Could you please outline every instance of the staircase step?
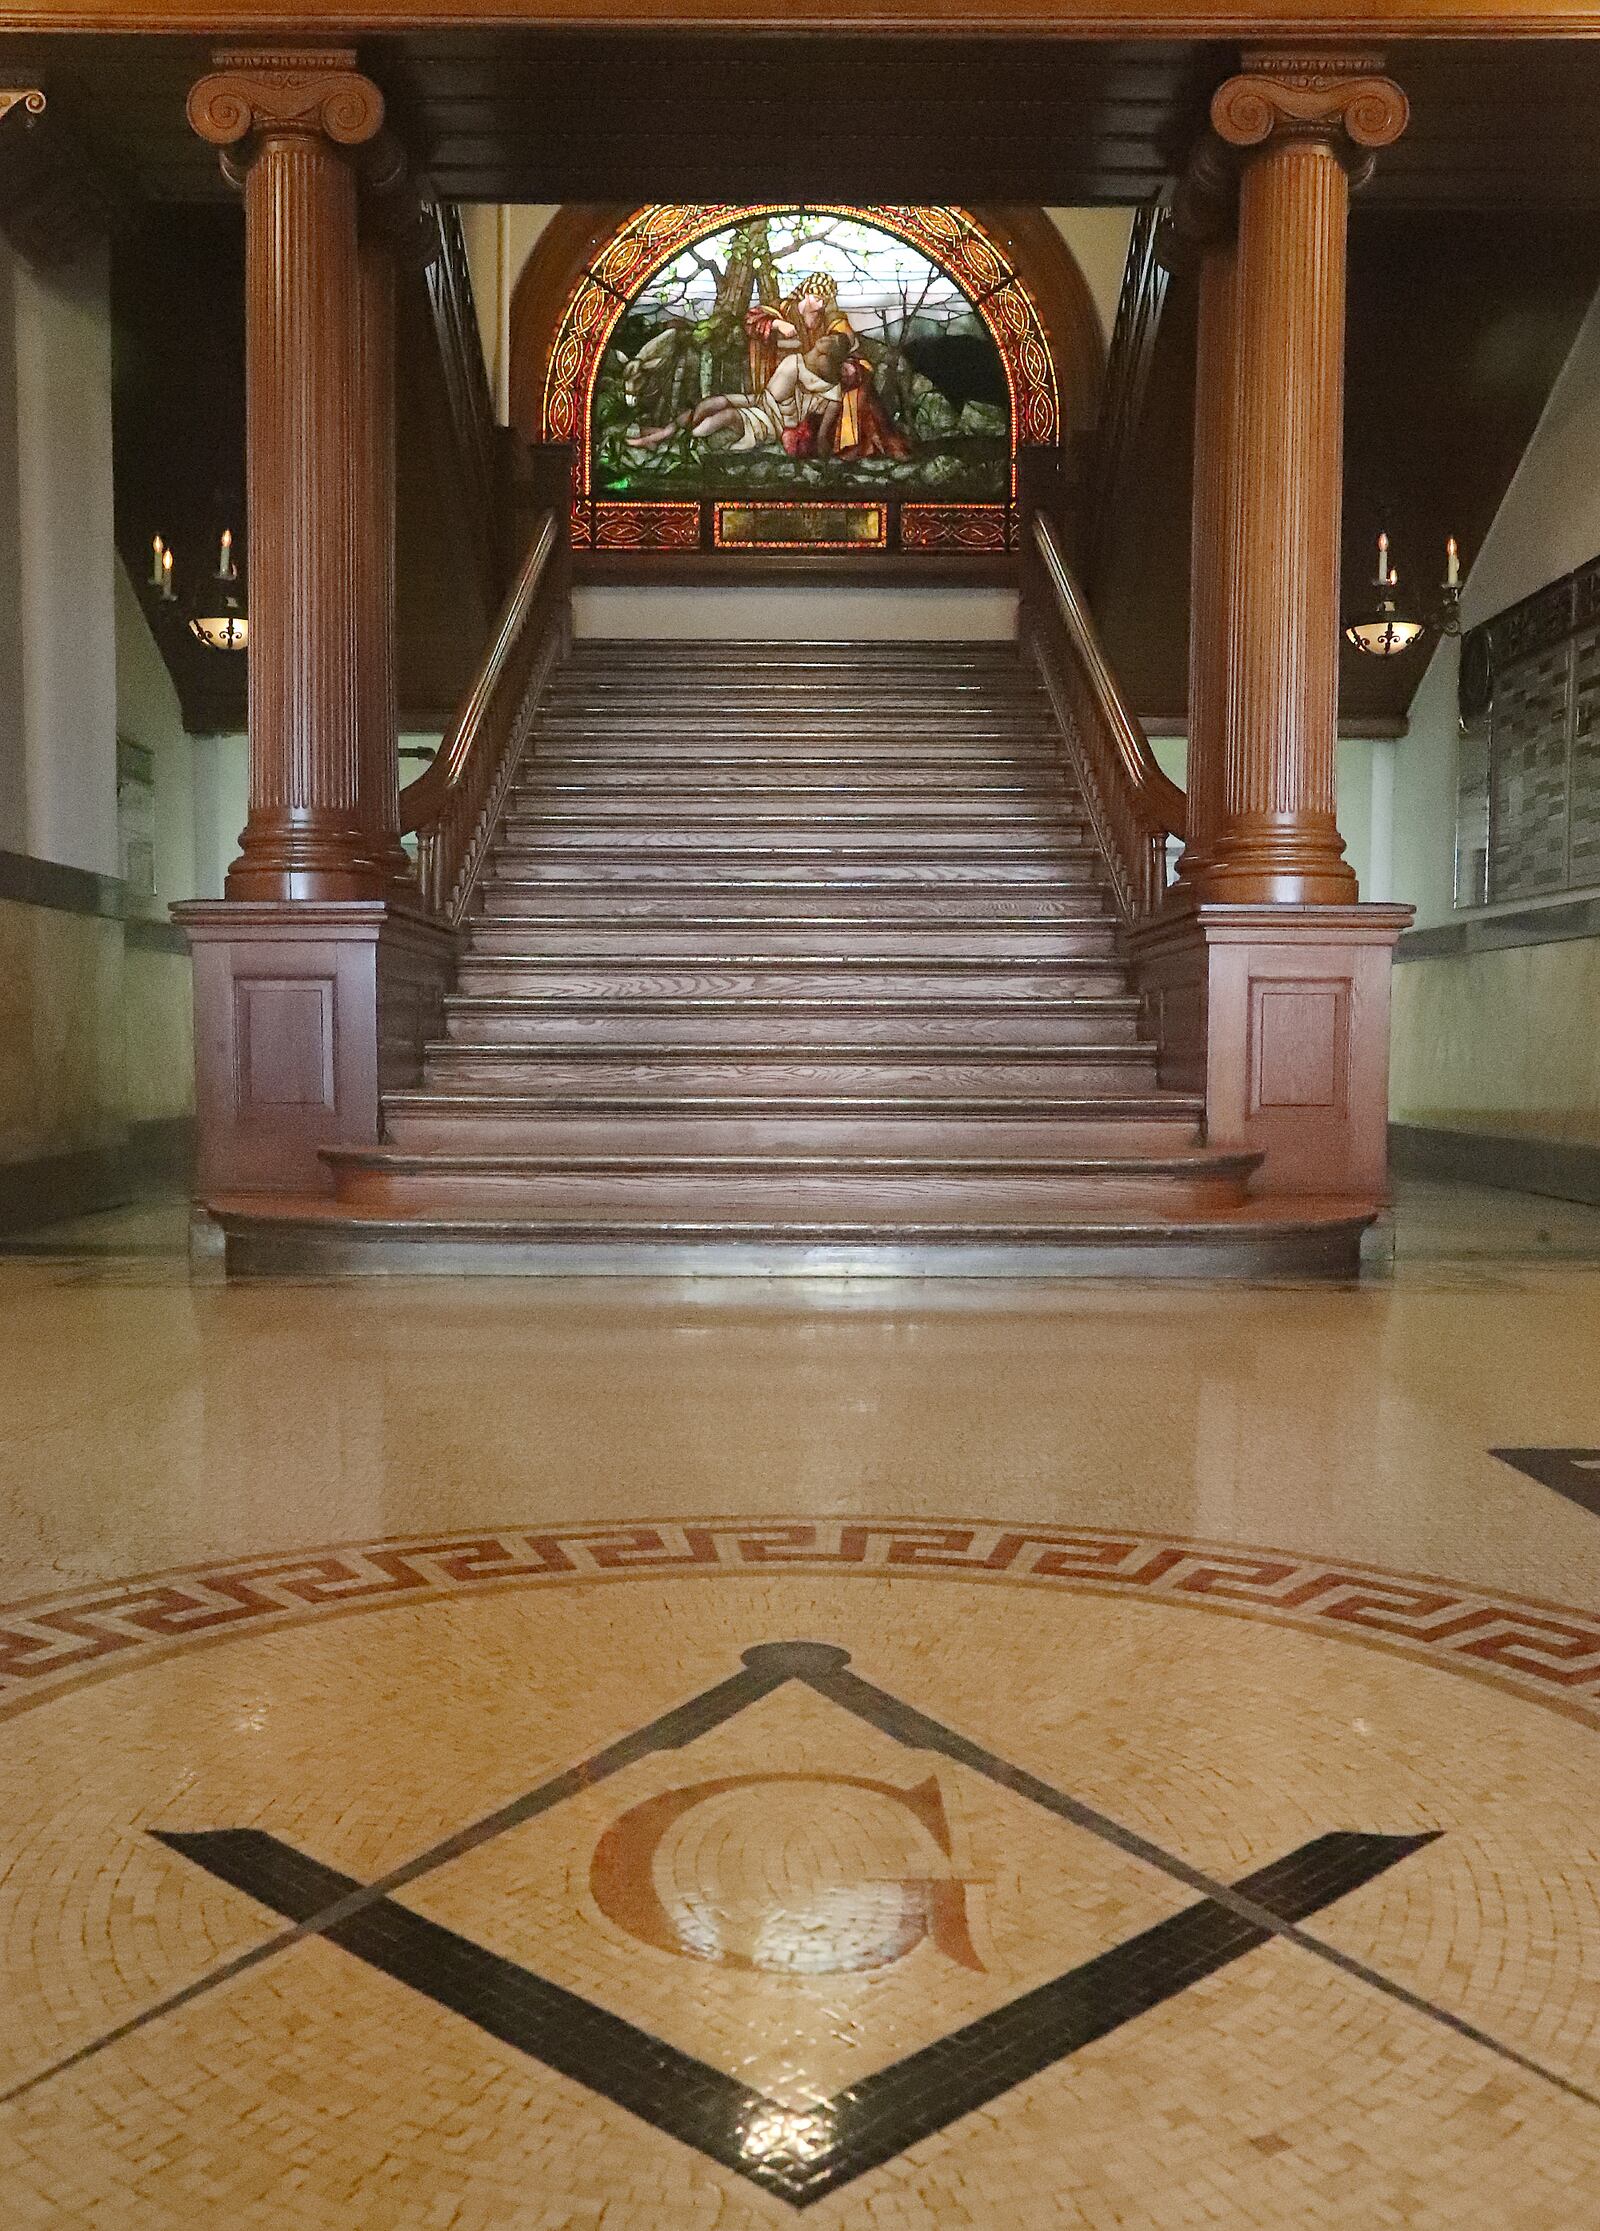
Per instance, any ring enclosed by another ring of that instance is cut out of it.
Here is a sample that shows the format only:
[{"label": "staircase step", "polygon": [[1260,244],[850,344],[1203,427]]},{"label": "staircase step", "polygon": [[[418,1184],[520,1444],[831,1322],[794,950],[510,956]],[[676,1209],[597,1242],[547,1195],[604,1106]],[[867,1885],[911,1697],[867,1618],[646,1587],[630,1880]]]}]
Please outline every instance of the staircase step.
[{"label": "staircase step", "polygon": [[641,731],[602,738],[565,737],[541,722],[522,768],[525,779],[553,773],[608,781],[614,776],[637,774],[708,783],[751,780],[960,782],[992,776],[1006,779],[1048,777],[1071,780],[1059,749],[1042,735],[1038,740],[1002,738],[904,740],[895,747],[865,753],[842,734],[835,744],[809,737],[791,751],[774,751],[771,736],[711,736],[703,728],[682,736],[657,736]]},{"label": "staircase step", "polygon": [[851,856],[889,864],[923,856],[985,866],[990,861],[1047,860],[1088,853],[1093,841],[1084,827],[1066,822],[990,823],[975,815],[963,823],[891,823],[825,818],[709,822],[622,821],[606,828],[590,817],[529,819],[516,810],[504,816],[495,857],[510,860],[556,855],[613,860],[626,855],[647,863],[664,855],[714,862],[735,854],[829,861]]},{"label": "staircase step", "polygon": [[663,785],[657,793],[642,796],[589,784],[581,790],[526,783],[508,799],[505,826],[522,831],[564,833],[578,830],[653,838],[660,832],[703,831],[718,840],[727,829],[769,831],[776,837],[803,828],[812,841],[854,831],[931,832],[956,840],[968,834],[1062,830],[1086,842],[1089,826],[1087,813],[1060,791],[1017,794],[970,793],[944,785],[872,793],[838,787],[756,791],[713,786]]},{"label": "staircase step", "polygon": [[709,1222],[596,1221],[589,1213],[537,1221],[399,1217],[333,1200],[240,1194],[209,1203],[224,1232],[229,1270],[257,1276],[354,1275],[767,1275],[783,1271],[860,1276],[934,1275],[1103,1279],[1199,1278],[1244,1281],[1354,1278],[1359,1273],[1360,1238],[1380,1204],[1351,1197],[1255,1197],[1197,1218],[1113,1205],[1014,1223],[934,1222],[909,1213],[851,1222],[800,1218]]},{"label": "staircase step", "polygon": [[940,710],[975,702],[1005,710],[1020,704],[1036,711],[1047,696],[1037,679],[1021,668],[981,670],[953,667],[931,671],[910,665],[892,668],[831,668],[754,670],[729,667],[710,674],[700,669],[661,667],[636,673],[583,669],[562,673],[547,692],[547,702],[555,708],[653,701],[673,705],[770,709],[820,705],[868,709],[858,715],[864,720],[895,705],[919,705]]},{"label": "staircase step", "polygon": [[424,1083],[431,1090],[460,1083],[479,1093],[497,1090],[609,1097],[682,1093],[794,1098],[915,1097],[986,1099],[1095,1096],[1149,1092],[1155,1079],[1155,1049],[1136,1045],[1051,1049],[1016,1045],[873,1048],[829,1041],[812,1044],[750,1043],[729,1050],[659,1042],[594,1047],[432,1044],[426,1049]]},{"label": "staircase step", "polygon": [[767,965],[788,961],[809,966],[927,966],[990,967],[1009,960],[1025,966],[1052,964],[1090,969],[1114,965],[1120,934],[1112,916],[1087,913],[1040,925],[977,920],[894,923],[873,919],[671,916],[659,922],[602,916],[581,920],[563,915],[479,915],[469,924],[469,966],[482,961],[630,965],[663,969]]},{"label": "staircase step", "polygon": [[591,922],[700,926],[767,923],[812,928],[852,924],[905,930],[942,925],[1073,929],[1086,923],[1117,927],[1111,899],[1102,885],[1064,876],[1071,888],[960,886],[935,892],[926,883],[857,889],[834,885],[711,884],[698,886],[670,881],[646,886],[516,883],[502,879],[484,893],[484,911],[477,921],[539,920],[571,927]]},{"label": "staircase step", "polygon": [[484,1218],[696,1221],[715,1224],[749,1219],[871,1222],[908,1215],[926,1223],[1026,1223],[1078,1214],[1146,1212],[1199,1215],[1240,1205],[1259,1156],[1206,1153],[1140,1159],[1079,1156],[1027,1162],[1019,1158],[757,1155],[555,1155],[425,1154],[363,1149],[325,1152],[341,1201],[394,1214]]},{"label": "staircase step", "polygon": [[[980,707],[942,712],[936,719],[910,715],[864,730],[859,714],[816,707],[801,725],[791,718],[783,736],[799,754],[848,750],[857,764],[911,757],[934,760],[991,747],[994,754],[1014,750],[1040,757],[1060,758],[1060,741],[1047,714],[1001,715]],[[755,755],[773,756],[777,722],[717,705],[666,707],[653,699],[635,709],[548,707],[541,713],[535,750],[542,756],[547,744],[560,748],[621,744],[631,752],[661,745],[732,748]]]},{"label": "staircase step", "polygon": [[618,998],[601,1002],[456,993],[445,999],[446,1032],[452,1045],[549,1047],[563,1053],[599,1046],[621,1051],[686,1046],[729,1052],[748,1046],[886,1047],[898,1052],[931,1046],[944,1053],[990,1047],[1132,1049],[1140,1004],[1132,998],[1057,997],[1028,1000],[851,1000],[755,998],[721,1000]]},{"label": "staircase step", "polygon": [[982,763],[953,775],[948,769],[915,764],[908,768],[863,769],[842,759],[813,766],[780,759],[752,772],[746,764],[690,772],[682,763],[596,770],[586,762],[573,761],[570,770],[553,772],[542,758],[534,758],[509,794],[513,806],[569,810],[590,802],[609,810],[673,814],[686,807],[693,813],[809,811],[818,807],[853,814],[933,811],[996,814],[1030,806],[1082,814],[1082,806],[1059,766],[1028,775]]},{"label": "staircase step", "polygon": [[698,672],[742,665],[768,670],[775,666],[801,669],[842,665],[853,672],[867,666],[914,666],[920,668],[969,665],[1017,670],[1022,662],[1016,645],[1010,639],[962,638],[809,641],[800,645],[786,638],[664,638],[584,636],[573,642],[568,670],[592,668],[609,673],[635,666],[653,669],[664,664],[685,666]]},{"label": "staircase step", "polygon": [[1089,852],[958,857],[938,853],[868,854],[859,857],[707,850],[646,858],[594,852],[519,852],[502,860],[498,847],[485,895],[497,912],[515,892],[566,887],[595,890],[623,884],[637,892],[676,892],[686,908],[699,909],[704,896],[731,886],[754,893],[786,890],[823,898],[838,890],[865,893],[898,889],[924,893],[928,885],[981,903],[1007,886],[1041,886],[1048,891],[1093,888],[1100,871],[1100,860]]},{"label": "staircase step", "polygon": [[459,966],[457,988],[463,994],[595,1002],[676,1002],[694,1005],[794,1001],[845,1010],[859,1003],[996,1001],[1025,1004],[1069,994],[1105,998],[1127,994],[1127,969],[1114,958],[908,961],[855,956],[797,962],[767,955],[734,963],[701,956],[694,960],[553,957],[542,953],[485,953],[474,947]]},{"label": "staircase step", "polygon": [[1083,1097],[1075,1114],[1056,1102],[857,1098],[850,1102],[683,1094],[652,1099],[604,1099],[417,1089],[385,1096],[386,1140],[395,1151],[533,1154],[855,1154],[907,1157],[968,1156],[992,1159],[1180,1155],[1199,1144],[1201,1104],[1166,1094]]}]

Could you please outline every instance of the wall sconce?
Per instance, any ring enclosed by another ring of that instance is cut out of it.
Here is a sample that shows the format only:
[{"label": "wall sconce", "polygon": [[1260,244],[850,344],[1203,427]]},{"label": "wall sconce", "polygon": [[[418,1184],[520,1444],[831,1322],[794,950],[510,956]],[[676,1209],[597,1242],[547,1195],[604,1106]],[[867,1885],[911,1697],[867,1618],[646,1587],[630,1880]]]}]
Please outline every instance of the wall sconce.
[{"label": "wall sconce", "polygon": [[1458,543],[1453,536],[1447,541],[1446,575],[1434,604],[1420,607],[1398,599],[1399,576],[1391,564],[1389,537],[1385,531],[1378,536],[1378,562],[1373,587],[1377,594],[1349,619],[1343,631],[1347,640],[1365,656],[1392,657],[1412,648],[1429,630],[1448,636],[1460,635],[1460,568]]}]

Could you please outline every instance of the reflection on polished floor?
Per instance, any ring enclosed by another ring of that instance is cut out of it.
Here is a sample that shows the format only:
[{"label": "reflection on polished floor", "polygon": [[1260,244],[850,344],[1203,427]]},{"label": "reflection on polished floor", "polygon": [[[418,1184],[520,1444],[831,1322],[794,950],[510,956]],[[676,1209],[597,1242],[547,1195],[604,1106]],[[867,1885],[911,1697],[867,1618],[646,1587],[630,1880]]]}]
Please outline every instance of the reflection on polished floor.
[{"label": "reflection on polished floor", "polygon": [[847,2231],[953,2226],[1580,2231],[1600,2157],[1600,1210],[1419,1187],[1360,1288],[411,1282],[233,1287],[190,1276],[181,1213],[151,1207],[31,1236],[0,1251],[5,1601],[0,1617],[1,2221],[21,2227],[705,2231],[810,2222]]}]

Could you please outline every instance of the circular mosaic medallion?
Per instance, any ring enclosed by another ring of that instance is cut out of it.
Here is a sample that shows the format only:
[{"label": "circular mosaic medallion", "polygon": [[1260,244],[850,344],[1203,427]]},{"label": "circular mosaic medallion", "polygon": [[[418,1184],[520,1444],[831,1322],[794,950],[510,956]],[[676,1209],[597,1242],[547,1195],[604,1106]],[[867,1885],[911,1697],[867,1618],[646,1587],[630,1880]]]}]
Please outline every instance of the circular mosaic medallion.
[{"label": "circular mosaic medallion", "polygon": [[8,2225],[477,2227],[744,2228],[794,2220],[850,2227],[1431,2225],[1573,2231],[1575,2198],[1600,2171],[1596,1690],[1600,1628],[1561,1609],[1259,1550],[1065,1530],[853,1521],[714,1522],[350,1545],[63,1595],[0,1614],[8,1993],[0,2010],[0,2173]]}]

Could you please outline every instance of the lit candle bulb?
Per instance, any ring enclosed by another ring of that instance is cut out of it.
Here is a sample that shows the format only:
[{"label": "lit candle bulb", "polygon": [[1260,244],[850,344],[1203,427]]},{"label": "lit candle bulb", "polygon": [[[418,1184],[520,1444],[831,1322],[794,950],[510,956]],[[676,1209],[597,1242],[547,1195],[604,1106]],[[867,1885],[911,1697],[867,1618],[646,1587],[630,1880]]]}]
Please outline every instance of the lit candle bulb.
[{"label": "lit candle bulb", "polygon": [[173,553],[170,547],[164,547],[161,556],[162,584],[161,594],[164,601],[175,601],[175,593],[173,585]]},{"label": "lit candle bulb", "polygon": [[221,538],[218,574],[219,579],[226,581],[234,579],[232,552],[233,537],[230,529],[224,529]]},{"label": "lit candle bulb", "polygon": [[1381,532],[1378,537],[1378,563],[1375,583],[1380,586],[1388,586],[1390,582],[1389,561],[1389,538],[1386,532]]},{"label": "lit candle bulb", "polygon": [[1447,569],[1445,586],[1451,589],[1458,588],[1460,581],[1460,571],[1458,542],[1453,536],[1447,539]]},{"label": "lit candle bulb", "polygon": [[164,545],[161,537],[158,533],[153,539],[151,572],[149,578],[149,586],[160,588],[163,582],[163,559]]}]

